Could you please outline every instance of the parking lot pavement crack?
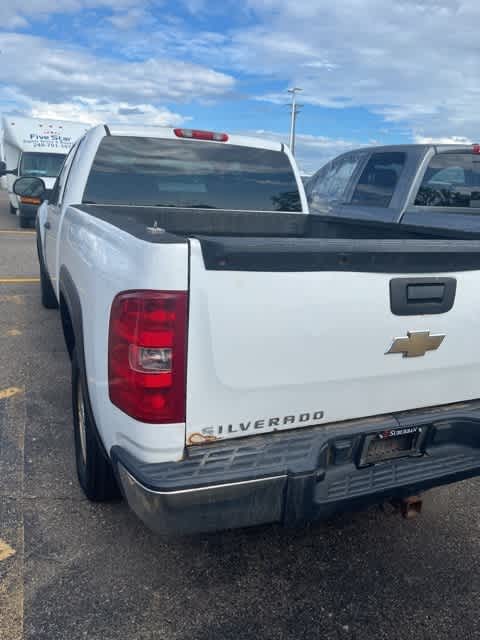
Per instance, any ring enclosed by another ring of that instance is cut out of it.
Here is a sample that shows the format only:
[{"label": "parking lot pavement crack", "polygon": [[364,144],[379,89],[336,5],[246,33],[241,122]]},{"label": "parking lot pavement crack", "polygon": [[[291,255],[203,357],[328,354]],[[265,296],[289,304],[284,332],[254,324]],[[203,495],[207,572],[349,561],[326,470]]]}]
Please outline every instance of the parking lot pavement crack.
[{"label": "parking lot pavement crack", "polygon": [[22,305],[26,304],[24,298],[26,297],[22,294],[0,294],[0,303],[12,303],[18,305]]}]

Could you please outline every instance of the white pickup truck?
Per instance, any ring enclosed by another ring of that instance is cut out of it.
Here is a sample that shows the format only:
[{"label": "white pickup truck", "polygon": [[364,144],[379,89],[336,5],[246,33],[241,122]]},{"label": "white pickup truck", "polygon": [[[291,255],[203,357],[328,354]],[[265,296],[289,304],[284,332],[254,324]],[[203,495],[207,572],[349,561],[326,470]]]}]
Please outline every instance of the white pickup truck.
[{"label": "white pickup truck", "polygon": [[[342,237],[337,224],[332,238],[321,217],[309,215],[300,176],[288,148],[280,144],[217,133],[179,129],[116,131],[100,125],[90,130],[69,152],[51,196],[38,210],[37,233],[43,304],[60,309],[67,350],[72,362],[72,391],[77,467],[81,487],[91,500],[106,500],[121,491],[131,507],[152,529],[162,533],[203,531],[273,522],[295,525],[342,510],[414,495],[425,489],[480,474],[480,344],[478,340],[480,244],[477,240],[411,237],[392,225],[390,238],[371,229],[369,238]],[[44,185],[39,178],[20,178],[15,184],[16,194],[44,198]]]}]

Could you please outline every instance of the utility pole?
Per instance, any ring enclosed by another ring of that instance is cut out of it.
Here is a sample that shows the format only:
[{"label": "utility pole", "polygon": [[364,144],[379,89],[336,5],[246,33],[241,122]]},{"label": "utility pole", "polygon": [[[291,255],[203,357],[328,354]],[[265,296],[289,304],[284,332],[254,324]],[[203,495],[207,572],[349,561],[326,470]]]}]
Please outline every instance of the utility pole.
[{"label": "utility pole", "polygon": [[303,90],[297,86],[292,88],[287,91],[292,94],[291,111],[290,141],[289,144],[292,155],[294,155],[295,151],[295,137],[296,119],[302,105],[297,104],[296,99],[296,94]]}]

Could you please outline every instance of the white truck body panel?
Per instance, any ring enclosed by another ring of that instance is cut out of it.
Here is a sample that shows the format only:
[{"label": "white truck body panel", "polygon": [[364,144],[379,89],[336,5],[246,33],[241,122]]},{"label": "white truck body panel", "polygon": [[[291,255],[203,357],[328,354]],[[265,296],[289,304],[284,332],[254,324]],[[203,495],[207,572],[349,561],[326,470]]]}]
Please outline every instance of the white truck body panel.
[{"label": "white truck body panel", "polygon": [[[114,125],[109,127],[110,134],[115,136],[132,135],[140,137],[149,137],[162,139],[179,140],[171,127],[151,126],[140,126]],[[267,149],[278,151],[282,151],[282,144],[271,140],[249,136],[230,134],[229,132],[228,137],[228,144],[252,148]],[[190,127],[180,127],[180,129],[184,129],[188,131]],[[284,150],[287,151],[287,146]]]},{"label": "white truck body panel", "polygon": [[[197,241],[191,241],[191,257],[186,442],[201,441],[201,436],[223,439],[351,419],[478,398],[477,377],[480,373],[480,345],[465,339],[466,335],[475,335],[480,304],[474,294],[478,271],[447,274],[456,278],[458,288],[454,311],[444,314],[411,317],[394,315],[390,311],[389,282],[394,277],[407,277],[412,274],[333,272],[259,272],[207,271],[204,266],[201,249]],[[447,335],[441,348],[422,357],[405,358],[400,354],[385,355],[396,337],[422,330]]]},{"label": "white truck body panel", "polygon": [[[10,143],[7,138],[4,142],[4,155],[6,164],[8,169],[13,169],[18,167],[20,162],[21,152],[20,148]],[[8,174],[2,178],[4,181],[5,188],[8,192],[10,204],[15,208],[18,208],[18,198],[13,192],[13,184],[17,178],[17,175]]]},{"label": "white truck body panel", "polygon": [[108,394],[108,374],[105,347],[108,343],[110,310],[114,298],[119,292],[118,282],[122,281],[121,290],[152,289],[183,290],[188,288],[188,245],[172,245],[165,247],[166,251],[159,251],[157,246],[142,242],[123,232],[112,233],[111,225],[95,220],[77,210],[67,208],[64,212],[59,239],[60,257],[63,264],[68,255],[68,268],[81,296],[85,354],[90,398],[97,422],[101,427],[101,435],[107,452],[115,444],[121,444],[145,461],[180,459],[184,452],[185,424],[161,425],[157,426],[136,421],[121,411],[111,403]]}]

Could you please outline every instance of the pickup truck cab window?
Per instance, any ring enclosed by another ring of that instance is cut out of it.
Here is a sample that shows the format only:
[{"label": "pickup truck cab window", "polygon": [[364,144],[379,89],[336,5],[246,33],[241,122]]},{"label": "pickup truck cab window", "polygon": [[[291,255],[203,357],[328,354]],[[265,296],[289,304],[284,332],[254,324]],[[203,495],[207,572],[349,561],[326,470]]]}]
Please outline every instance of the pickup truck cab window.
[{"label": "pickup truck cab window", "polygon": [[58,205],[61,193],[65,184],[68,173],[75,153],[78,145],[74,145],[66,156],[64,156],[63,164],[61,167],[54,185],[52,191],[49,201],[49,205]]},{"label": "pickup truck cab window", "polygon": [[360,177],[352,197],[351,204],[356,205],[380,207],[389,207],[394,193],[406,162],[406,153],[402,152],[381,152],[379,153],[373,153],[366,165]]},{"label": "pickup truck cab window", "polygon": [[321,205],[322,202],[341,202],[343,199],[352,176],[365,154],[357,153],[343,156],[329,163],[319,171],[310,181],[307,188],[307,197],[310,204],[314,207]]},{"label": "pickup truck cab window", "polygon": [[57,177],[53,186],[50,197],[48,199],[49,204],[54,205],[58,204],[59,188],[59,177]]},{"label": "pickup truck cab window", "polygon": [[267,149],[208,142],[123,136],[108,136],[103,139],[98,150],[84,192],[83,203],[120,204],[168,207],[262,211],[301,211],[300,196],[295,176],[288,157],[285,153]]},{"label": "pickup truck cab window", "polygon": [[435,207],[476,208],[480,209],[480,156],[470,153],[441,153],[433,156],[428,166],[416,196],[414,204],[418,206]]}]

